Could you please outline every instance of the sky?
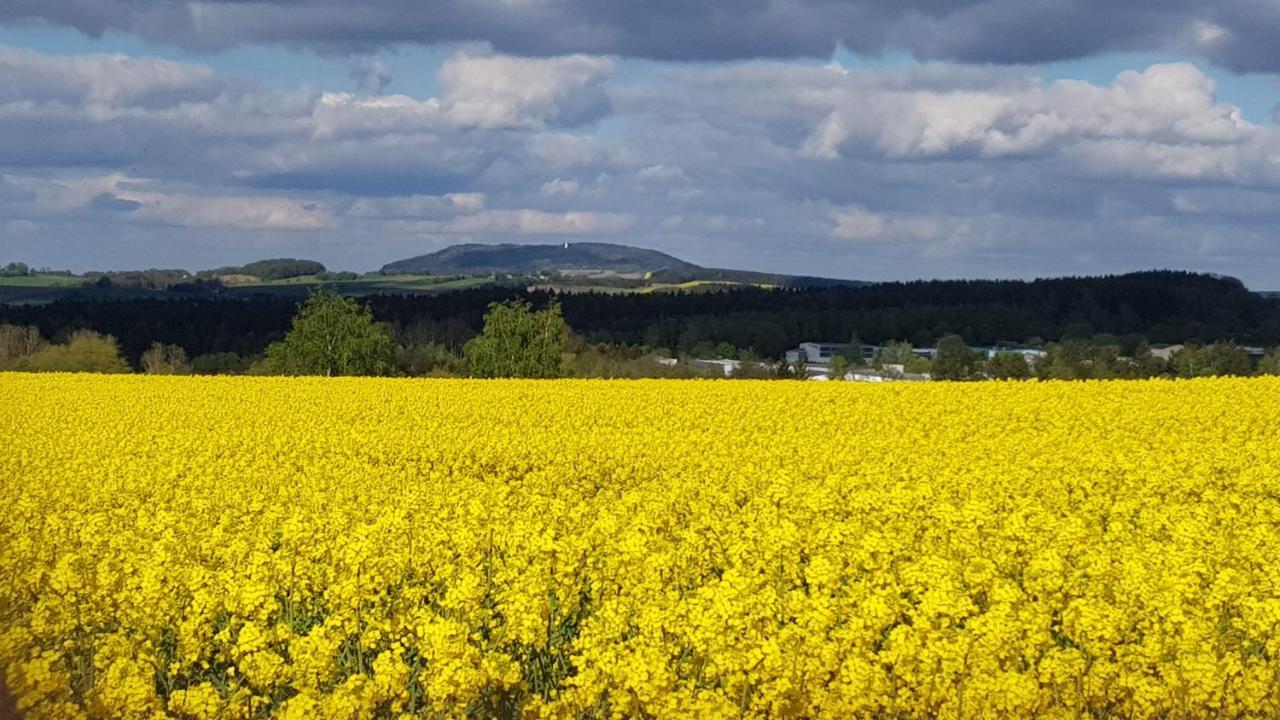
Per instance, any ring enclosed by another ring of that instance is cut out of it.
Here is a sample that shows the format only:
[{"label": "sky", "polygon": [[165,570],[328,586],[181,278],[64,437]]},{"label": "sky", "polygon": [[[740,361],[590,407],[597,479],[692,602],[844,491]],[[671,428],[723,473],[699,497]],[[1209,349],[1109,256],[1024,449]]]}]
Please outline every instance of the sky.
[{"label": "sky", "polygon": [[6,0],[0,4],[0,261],[76,270],[170,267],[202,269],[282,256],[317,259],[334,269],[366,270],[457,243],[612,241],[657,249],[703,265],[870,280],[978,277],[1026,278],[1172,268],[1228,274],[1259,290],[1280,287],[1280,0],[862,0],[362,0]]}]

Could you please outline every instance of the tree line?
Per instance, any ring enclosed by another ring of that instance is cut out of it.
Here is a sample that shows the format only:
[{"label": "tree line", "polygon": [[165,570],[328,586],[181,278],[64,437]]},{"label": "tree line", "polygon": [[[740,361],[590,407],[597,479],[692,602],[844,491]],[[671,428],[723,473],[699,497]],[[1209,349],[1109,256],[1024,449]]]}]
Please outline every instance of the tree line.
[{"label": "tree line", "polygon": [[[481,332],[468,336],[463,326],[430,322],[402,325],[377,320],[368,304],[320,288],[298,306],[282,339],[269,344],[261,356],[245,357],[232,352],[217,352],[191,357],[182,346],[154,341],[138,356],[137,367],[144,372],[158,374],[222,374],[376,376],[468,375],[479,377],[692,377],[724,373],[644,346],[586,342],[566,324],[558,298],[551,297],[539,308],[524,298],[491,302],[483,316]],[[851,336],[848,353],[832,358],[829,377],[841,380],[849,370],[870,367],[883,374],[926,375],[945,380],[1085,379],[1280,374],[1280,350],[1272,349],[1255,364],[1246,347],[1227,341],[1184,346],[1158,356],[1143,339],[1128,347],[1125,340],[1104,334],[1046,343],[1040,352],[996,352],[989,357],[979,354],[958,334],[942,336],[931,359],[919,356],[908,341],[889,341],[868,361],[860,335]],[[85,329],[72,330],[62,342],[49,342],[37,327],[0,323],[0,370],[45,371],[132,372],[116,337]],[[805,378],[810,375],[803,365],[772,361],[723,341],[706,355],[733,361],[731,377]],[[447,345],[436,342],[441,333],[452,338]]]},{"label": "tree line", "polygon": [[[491,303],[520,299],[540,308],[555,298],[575,336],[590,344],[645,346],[677,355],[707,356],[723,344],[773,360],[803,341],[833,341],[859,334],[867,342],[881,345],[893,339],[930,347],[946,335],[957,334],[974,345],[1037,344],[1106,336],[1116,338],[1128,349],[1144,341],[1152,344],[1233,342],[1255,346],[1280,345],[1280,301],[1255,294],[1233,279],[1181,272],[1151,272],[1109,277],[1018,281],[938,281],[801,289],[748,289],[695,293],[671,292],[640,294],[560,293],[495,286],[433,294],[368,296],[366,302],[375,319],[420,340],[424,337],[457,353],[464,342],[481,331],[483,316]],[[45,337],[58,338],[84,328],[116,337],[131,364],[155,342],[180,346],[192,357],[220,352],[255,357],[287,333],[297,300],[264,294],[238,299],[175,295],[171,298],[118,300],[66,299],[42,305],[0,306],[0,323],[37,326]]]}]

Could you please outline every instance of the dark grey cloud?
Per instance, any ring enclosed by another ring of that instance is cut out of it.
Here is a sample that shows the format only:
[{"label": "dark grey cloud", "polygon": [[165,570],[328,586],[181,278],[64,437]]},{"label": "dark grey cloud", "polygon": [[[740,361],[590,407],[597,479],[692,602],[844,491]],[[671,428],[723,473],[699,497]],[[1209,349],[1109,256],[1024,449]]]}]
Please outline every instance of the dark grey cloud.
[{"label": "dark grey cloud", "polygon": [[149,40],[208,50],[249,43],[279,43],[337,53],[356,53],[399,43],[486,42],[502,53],[541,56],[580,53],[632,56],[668,60],[720,60],[766,57],[827,57],[838,43],[858,52],[875,53],[900,47],[923,57],[971,62],[1032,63],[1083,57],[1105,51],[1175,50],[1200,54],[1237,70],[1280,71],[1280,45],[1274,35],[1280,24],[1280,5],[1262,0],[941,0],[645,0],[433,0],[256,0],[250,3],[232,0],[7,0],[0,4],[0,21],[38,20],[74,27],[93,36],[112,30],[137,34]]}]

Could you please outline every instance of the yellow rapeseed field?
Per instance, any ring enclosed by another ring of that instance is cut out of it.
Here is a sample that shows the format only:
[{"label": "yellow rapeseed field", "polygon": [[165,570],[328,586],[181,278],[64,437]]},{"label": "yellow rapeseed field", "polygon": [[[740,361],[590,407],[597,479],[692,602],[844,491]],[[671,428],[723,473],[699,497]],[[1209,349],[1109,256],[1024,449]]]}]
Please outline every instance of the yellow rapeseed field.
[{"label": "yellow rapeseed field", "polygon": [[518,381],[107,377],[0,374],[0,667],[27,717],[512,717],[1151,718],[1276,717],[1280,704],[1280,379],[1078,383],[894,384],[678,381]]}]

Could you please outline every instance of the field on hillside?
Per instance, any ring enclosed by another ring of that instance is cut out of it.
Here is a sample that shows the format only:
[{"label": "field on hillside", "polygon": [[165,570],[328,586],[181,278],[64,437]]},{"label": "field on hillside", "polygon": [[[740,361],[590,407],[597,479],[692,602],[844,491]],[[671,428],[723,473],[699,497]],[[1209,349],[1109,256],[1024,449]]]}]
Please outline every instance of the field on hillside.
[{"label": "field on hillside", "polygon": [[[484,286],[495,283],[491,277],[444,277],[420,275],[390,275],[346,280],[321,280],[314,276],[305,276],[280,280],[263,281],[251,276],[233,276],[240,281],[227,284],[222,292],[230,296],[275,295],[304,298],[319,285],[345,295],[359,296],[383,293],[402,294],[443,292]],[[17,304],[46,303],[71,297],[94,299],[103,301],[142,298],[181,298],[187,295],[166,290],[152,290],[124,287],[105,289],[87,286],[83,277],[49,276],[0,278],[0,303]]]},{"label": "field on hillside", "polygon": [[1280,703],[1280,380],[857,385],[836,383],[673,381],[520,381],[122,377],[0,374],[0,666],[27,717],[470,717],[961,717],[1120,718],[1276,717]]}]

